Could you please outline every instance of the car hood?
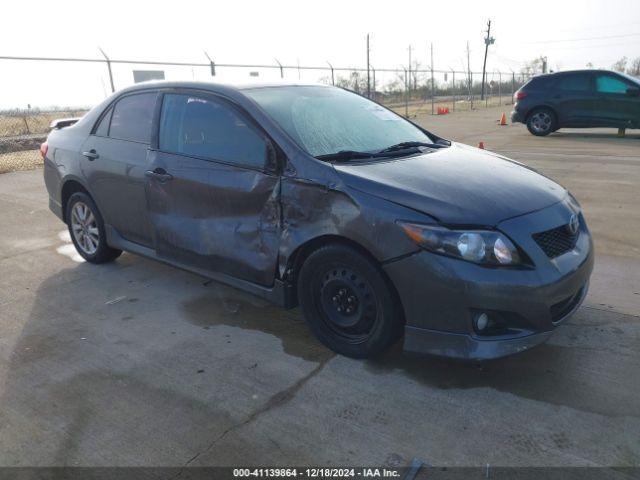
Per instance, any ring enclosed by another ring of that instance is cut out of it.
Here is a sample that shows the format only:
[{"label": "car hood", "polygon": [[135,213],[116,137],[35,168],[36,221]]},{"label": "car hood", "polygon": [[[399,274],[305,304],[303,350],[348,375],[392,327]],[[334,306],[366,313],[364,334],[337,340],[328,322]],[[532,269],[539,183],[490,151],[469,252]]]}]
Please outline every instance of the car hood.
[{"label": "car hood", "polygon": [[427,214],[444,223],[485,226],[494,226],[503,220],[544,208],[565,199],[567,192],[563,187],[522,164],[493,153],[453,142],[450,147],[419,155],[376,162],[349,164],[334,164],[334,168],[345,184],[352,188],[393,202]]}]

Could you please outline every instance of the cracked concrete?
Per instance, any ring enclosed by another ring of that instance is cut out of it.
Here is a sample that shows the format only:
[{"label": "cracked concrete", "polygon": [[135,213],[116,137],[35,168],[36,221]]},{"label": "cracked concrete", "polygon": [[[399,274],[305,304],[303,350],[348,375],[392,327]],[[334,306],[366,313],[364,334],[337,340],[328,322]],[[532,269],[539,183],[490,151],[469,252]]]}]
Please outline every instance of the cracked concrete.
[{"label": "cracked concrete", "polygon": [[589,296],[577,314],[545,345],[515,357],[477,367],[427,358],[405,357],[398,347],[376,361],[357,361],[334,355],[313,338],[298,310],[283,311],[249,295],[167,266],[126,254],[110,265],[91,266],[63,253],[68,244],[63,225],[48,211],[41,170],[0,175],[0,466],[172,466],[179,475],[185,467],[217,465],[408,465],[414,456],[436,465],[577,465],[638,466],[640,455],[640,285],[640,216],[638,212],[640,172],[636,138],[615,139],[615,132],[564,132],[546,139],[531,137],[522,126],[496,127],[491,118],[500,112],[492,110],[424,119],[436,132],[474,144],[480,139],[568,185],[581,201],[596,240],[597,258]]}]

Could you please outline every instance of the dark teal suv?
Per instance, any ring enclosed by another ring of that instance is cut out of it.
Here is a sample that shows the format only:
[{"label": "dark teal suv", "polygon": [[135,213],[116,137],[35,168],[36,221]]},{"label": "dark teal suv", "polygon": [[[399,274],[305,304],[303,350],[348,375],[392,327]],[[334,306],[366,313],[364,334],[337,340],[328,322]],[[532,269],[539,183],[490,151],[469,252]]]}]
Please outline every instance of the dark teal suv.
[{"label": "dark teal suv", "polygon": [[640,80],[625,74],[603,70],[583,70],[547,74],[534,77],[514,94],[514,109],[511,114],[511,121],[525,123],[529,131],[535,136],[545,136],[561,128],[613,127],[618,128],[640,128]]}]

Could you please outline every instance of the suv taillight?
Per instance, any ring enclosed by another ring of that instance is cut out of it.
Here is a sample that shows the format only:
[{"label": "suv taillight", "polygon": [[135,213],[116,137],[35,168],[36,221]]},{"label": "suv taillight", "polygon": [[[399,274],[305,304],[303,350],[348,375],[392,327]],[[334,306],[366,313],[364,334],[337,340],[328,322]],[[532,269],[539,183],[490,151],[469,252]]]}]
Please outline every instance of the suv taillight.
[{"label": "suv taillight", "polygon": [[44,161],[48,151],[48,144],[45,140],[40,146],[40,153]]},{"label": "suv taillight", "polygon": [[526,97],[527,95],[527,93],[520,90],[519,90],[515,92],[514,97],[514,101],[517,101],[522,99]]}]

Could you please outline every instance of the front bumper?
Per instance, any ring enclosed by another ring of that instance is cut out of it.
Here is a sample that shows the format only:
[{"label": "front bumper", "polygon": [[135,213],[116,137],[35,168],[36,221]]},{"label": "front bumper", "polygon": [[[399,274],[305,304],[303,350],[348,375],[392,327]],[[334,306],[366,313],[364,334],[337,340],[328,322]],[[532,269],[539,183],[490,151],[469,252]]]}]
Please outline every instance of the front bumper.
[{"label": "front bumper", "polygon": [[[523,351],[546,340],[556,328],[577,310],[587,294],[589,278],[593,268],[593,249],[591,237],[583,220],[579,237],[573,250],[550,260],[531,238],[530,233],[565,224],[567,208],[562,203],[534,213],[503,222],[497,227],[513,239],[531,258],[536,267],[530,269],[490,268],[424,251],[384,265],[385,270],[398,291],[404,311],[406,323],[404,347],[406,351],[471,360],[483,360],[501,357]],[[480,335],[473,329],[473,318],[479,312],[496,312],[508,321],[509,329],[498,335]]]}]

